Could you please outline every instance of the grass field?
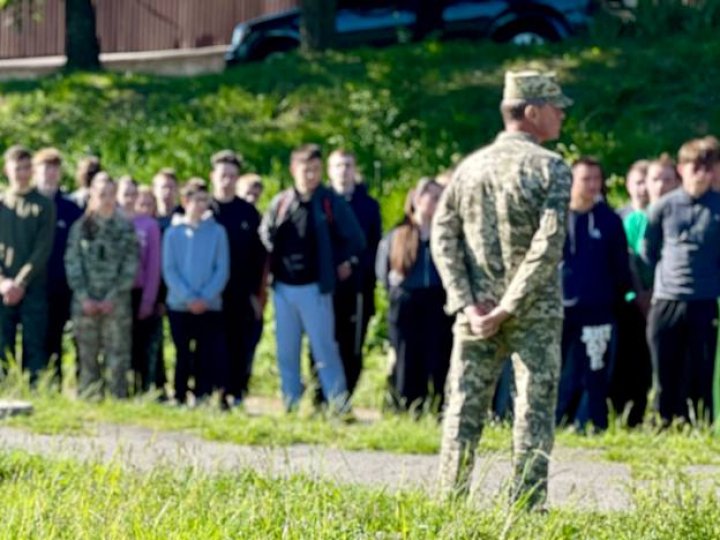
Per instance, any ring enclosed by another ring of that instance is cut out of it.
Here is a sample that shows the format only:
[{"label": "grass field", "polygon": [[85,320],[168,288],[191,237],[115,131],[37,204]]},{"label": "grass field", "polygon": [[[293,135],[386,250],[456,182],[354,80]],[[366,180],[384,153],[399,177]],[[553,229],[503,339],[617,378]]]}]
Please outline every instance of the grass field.
[{"label": "grass field", "polygon": [[[385,225],[398,220],[405,189],[420,176],[437,172],[491,139],[500,126],[497,107],[504,70],[527,65],[555,69],[575,102],[557,149],[569,157],[587,152],[600,158],[609,172],[619,176],[634,159],[676,150],[689,137],[719,131],[720,33],[712,30],[713,19],[680,22],[670,10],[651,13],[634,37],[603,30],[573,41],[530,49],[481,43],[427,41],[384,49],[331,52],[310,60],[292,54],[269,63],[246,66],[218,75],[186,79],[114,74],[82,74],[0,84],[0,145],[59,146],[67,155],[66,181],[70,186],[72,167],[84,153],[98,153],[111,174],[131,173],[146,183],[159,167],[174,166],[182,177],[207,174],[209,155],[226,146],[244,153],[249,169],[264,173],[268,187],[265,200],[289,181],[285,161],[292,146],[309,141],[354,149],[371,192],[382,199]],[[113,464],[84,464],[0,451],[0,538],[490,538],[707,539],[720,537],[720,508],[716,496],[690,483],[681,470],[687,464],[720,464],[720,441],[707,426],[689,427],[657,433],[650,425],[630,432],[618,422],[602,435],[590,437],[560,431],[558,447],[597,449],[596,458],[630,464],[634,478],[646,482],[632,492],[633,507],[624,512],[604,513],[564,507],[544,515],[517,513],[501,500],[483,502],[482,511],[470,504],[434,502],[425,493],[340,486],[306,477],[271,479],[250,471],[210,475],[193,469],[156,469],[145,475]],[[100,423],[139,425],[158,430],[185,430],[210,440],[273,446],[307,443],[344,448],[430,454],[438,451],[440,432],[434,417],[381,416],[377,421],[346,424],[311,415],[307,402],[297,416],[273,412],[257,417],[241,411],[222,413],[210,406],[189,410],[160,405],[149,398],[92,404],[74,398],[71,362],[66,359],[67,386],[61,396],[45,387],[31,394],[15,374],[0,385],[0,396],[29,398],[37,409],[33,416],[2,420],[3,424],[45,433],[91,434]],[[370,331],[366,369],[357,392],[356,406],[379,409],[384,397],[385,362],[384,326],[378,318]],[[251,393],[261,396],[278,396],[278,383],[270,314],[258,355]],[[510,428],[491,424],[483,437],[481,451],[510,451]],[[615,177],[612,194],[614,201],[622,196]],[[663,31],[681,25],[686,34]]]},{"label": "grass field", "polygon": [[66,460],[52,460],[0,451],[0,523],[3,538],[125,539],[130,538],[281,538],[285,539],[328,538],[418,539],[433,538],[455,539],[460,538],[636,539],[640,538],[702,540],[720,537],[719,501],[712,491],[695,488],[681,476],[662,477],[632,493],[633,507],[621,512],[590,512],[570,507],[539,514],[522,512],[508,506],[502,496],[491,501],[441,502],[420,491],[391,491],[333,484],[302,476],[271,480],[250,471],[213,475],[189,468],[171,469],[161,468],[142,474],[111,464],[81,464]]}]

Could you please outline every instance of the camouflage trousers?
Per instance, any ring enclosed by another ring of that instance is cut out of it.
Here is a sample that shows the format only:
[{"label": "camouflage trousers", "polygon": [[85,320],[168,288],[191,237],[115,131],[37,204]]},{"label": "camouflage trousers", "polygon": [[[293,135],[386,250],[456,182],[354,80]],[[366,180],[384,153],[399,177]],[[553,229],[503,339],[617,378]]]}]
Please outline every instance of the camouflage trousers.
[{"label": "camouflage trousers", "polygon": [[505,359],[511,355],[517,391],[514,409],[513,444],[513,478],[511,496],[513,501],[524,501],[531,505],[544,502],[546,496],[549,458],[554,443],[555,415],[561,360],[560,346],[562,323],[561,319],[522,321],[512,319],[506,322],[499,333],[491,339],[481,340],[471,335],[465,315],[459,313],[454,329],[454,341],[447,387],[447,406],[444,417],[440,461],[440,490],[443,495],[468,495],[476,450],[491,403],[493,393]]},{"label": "camouflage trousers", "polygon": [[[115,398],[124,398],[128,396],[128,371],[131,367],[132,321],[130,298],[129,292],[126,298],[115,301],[115,309],[110,315],[84,316],[79,305],[73,305],[73,325],[78,351],[79,373],[79,392],[82,397],[100,397],[105,386]],[[103,376],[103,370],[107,370],[107,382]],[[103,355],[103,363],[99,362],[101,351]]]}]

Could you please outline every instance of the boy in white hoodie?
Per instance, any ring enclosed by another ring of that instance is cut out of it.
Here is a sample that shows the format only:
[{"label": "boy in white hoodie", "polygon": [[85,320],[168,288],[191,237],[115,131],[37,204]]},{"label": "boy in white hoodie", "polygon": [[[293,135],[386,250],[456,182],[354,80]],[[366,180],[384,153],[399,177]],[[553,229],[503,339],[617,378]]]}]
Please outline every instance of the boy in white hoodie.
[{"label": "boy in white hoodie", "polygon": [[[222,306],[222,293],[229,276],[229,255],[227,234],[222,226],[217,223],[209,212],[210,196],[203,181],[190,181],[182,191],[185,216],[178,216],[163,237],[163,276],[168,287],[167,304],[172,337],[176,348],[175,397],[179,403],[185,403],[190,373],[195,373],[195,398],[203,398],[209,395],[214,388],[220,389],[224,399],[224,387],[229,367],[221,314]],[[191,349],[191,341],[195,341],[195,349]]]}]

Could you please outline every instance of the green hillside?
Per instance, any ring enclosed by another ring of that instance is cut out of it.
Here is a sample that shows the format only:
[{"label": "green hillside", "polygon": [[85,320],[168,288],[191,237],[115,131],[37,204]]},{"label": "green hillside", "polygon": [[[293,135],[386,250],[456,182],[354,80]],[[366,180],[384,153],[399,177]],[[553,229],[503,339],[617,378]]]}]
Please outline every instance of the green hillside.
[{"label": "green hillside", "polygon": [[269,175],[273,187],[289,180],[286,170],[287,153],[294,145],[308,141],[347,146],[357,152],[366,179],[375,193],[384,195],[386,220],[396,218],[404,187],[421,176],[441,170],[466,153],[490,140],[501,125],[497,110],[504,70],[532,64],[556,70],[576,104],[570,111],[560,147],[566,154],[589,153],[599,157],[611,173],[623,174],[628,164],[637,158],[675,151],[685,139],[717,130],[719,122],[720,34],[716,32],[660,38],[605,38],[599,31],[578,40],[531,49],[483,42],[433,42],[328,54],[309,59],[292,54],[263,64],[243,66],[218,75],[191,78],[82,74],[52,77],[37,82],[0,83],[0,147],[17,141],[34,148],[52,143],[65,151],[72,165],[84,152],[98,152],[112,174],[131,173],[146,182],[159,167],[174,166],[182,177],[207,174],[209,156],[220,148],[231,147],[245,155],[249,169]]}]

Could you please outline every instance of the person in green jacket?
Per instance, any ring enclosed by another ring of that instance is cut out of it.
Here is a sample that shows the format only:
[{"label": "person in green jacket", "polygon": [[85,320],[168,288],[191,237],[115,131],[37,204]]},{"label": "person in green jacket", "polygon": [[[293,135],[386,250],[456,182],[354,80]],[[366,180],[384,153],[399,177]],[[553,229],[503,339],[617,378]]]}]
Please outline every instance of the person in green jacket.
[{"label": "person in green jacket", "polygon": [[[132,224],[117,210],[115,202],[116,184],[107,173],[100,172],[91,181],[88,205],[85,215],[72,225],[65,257],[68,284],[73,292],[72,311],[73,326],[78,348],[79,374],[79,393],[86,397],[102,396],[103,368],[108,371],[107,387],[115,398],[125,398],[128,394],[128,372],[130,365],[132,334],[131,292],[139,262],[138,242]],[[100,351],[104,352],[104,365],[99,364]]]},{"label": "person in green jacket", "polygon": [[39,373],[48,363],[44,345],[48,310],[46,265],[52,249],[55,226],[55,207],[53,201],[40,194],[32,184],[32,155],[26,148],[17,145],[9,148],[4,154],[4,171],[9,181],[9,187],[3,192],[0,207],[0,294],[2,298],[0,305],[0,379],[7,370],[9,357],[17,358],[15,347],[18,323],[22,326],[22,367],[30,373],[31,384],[35,383]]}]

